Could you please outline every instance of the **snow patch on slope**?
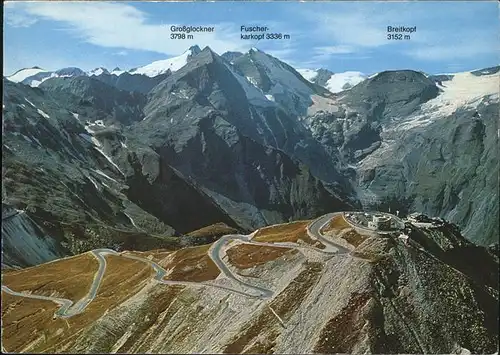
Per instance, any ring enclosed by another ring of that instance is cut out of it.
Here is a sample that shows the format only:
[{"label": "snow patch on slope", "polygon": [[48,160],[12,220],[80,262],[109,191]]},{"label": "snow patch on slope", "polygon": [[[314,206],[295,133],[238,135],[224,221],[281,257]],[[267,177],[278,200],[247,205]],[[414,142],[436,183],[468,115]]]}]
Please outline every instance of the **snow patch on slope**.
[{"label": "snow patch on slope", "polygon": [[37,109],[37,112],[45,118],[47,119],[51,117],[43,111],[39,109]]},{"label": "snow patch on slope", "polygon": [[230,70],[241,86],[245,92],[247,99],[252,103],[257,105],[261,105],[268,106],[272,103],[263,93],[259,88],[253,85],[249,80],[249,78],[245,78],[241,75],[234,71],[234,69],[229,65],[225,63],[225,66]]},{"label": "snow patch on slope", "polygon": [[188,61],[188,57],[192,54],[192,50],[189,49],[179,56],[163,60],[155,61],[145,66],[130,70],[129,72],[132,74],[140,74],[145,75],[149,77],[154,77],[165,73],[169,70],[172,72],[176,71],[186,65]]},{"label": "snow patch on slope", "polygon": [[316,78],[318,74],[317,70],[307,69],[296,69],[305,79],[311,82]]},{"label": "snow patch on slope", "polygon": [[498,100],[499,92],[499,83],[500,75],[499,73],[491,75],[476,76],[467,71],[460,73],[456,73],[450,81],[443,82],[441,88],[443,92],[434,99],[427,102],[422,106],[422,110],[437,110],[440,115],[449,115],[456,111],[458,108],[466,106],[470,108],[476,108],[482,100],[484,96],[491,95]]},{"label": "snow patch on slope", "polygon": [[499,101],[499,89],[500,73],[490,75],[476,76],[468,72],[454,73],[451,80],[443,82],[443,86],[440,86],[441,92],[437,97],[423,104],[419,113],[397,126],[397,130],[406,130],[418,127],[423,127],[428,125],[438,119],[447,117],[454,113],[457,109],[473,109],[477,108],[479,104],[485,100],[495,101]]},{"label": "snow patch on slope", "polygon": [[38,68],[25,68],[27,69],[22,69],[18,71],[14,74],[10,76],[7,77],[8,80],[16,83],[21,82],[27,78],[34,75],[38,74],[42,72],[46,72],[48,71]]},{"label": "snow patch on slope", "polygon": [[367,78],[363,73],[356,71],[348,71],[346,72],[333,74],[327,82],[325,86],[330,92],[335,93],[342,91],[358,84]]},{"label": "snow patch on slope", "polygon": [[121,169],[120,169],[116,163],[114,163],[112,159],[101,149],[95,146],[93,147],[104,156],[108,161],[111,165],[112,164],[123,176],[124,174]]},{"label": "snow patch on slope", "polygon": [[25,101],[29,103],[31,106],[36,108],[36,106],[30,101],[26,98],[25,97]]},{"label": "snow patch on slope", "polygon": [[105,68],[101,67],[100,67],[92,70],[87,73],[88,76],[98,76],[105,73],[108,74],[109,72]]}]

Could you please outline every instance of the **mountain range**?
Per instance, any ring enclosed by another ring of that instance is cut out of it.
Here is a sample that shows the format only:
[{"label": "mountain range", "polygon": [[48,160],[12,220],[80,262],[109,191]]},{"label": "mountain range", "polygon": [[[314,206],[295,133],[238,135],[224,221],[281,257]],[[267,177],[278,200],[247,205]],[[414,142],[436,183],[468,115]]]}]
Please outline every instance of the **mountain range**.
[{"label": "mountain range", "polygon": [[[108,191],[115,197],[126,189],[127,201],[182,233],[202,225],[180,226],[161,210],[174,208],[164,201],[143,201],[145,196],[132,197],[145,182],[154,191],[168,189],[167,176],[175,177],[226,219],[245,230],[297,218],[309,218],[330,208],[376,208],[380,206],[404,213],[418,211],[446,218],[458,224],[470,240],[487,246],[498,237],[497,173],[496,144],[497,140],[498,68],[440,76],[434,76],[414,71],[386,71],[368,77],[346,75],[349,89],[332,94],[327,85],[336,74],[323,70],[305,73],[257,49],[244,54],[232,52],[219,56],[209,48],[193,46],[180,56],[119,73],[100,68],[87,74],[76,67],[47,72],[37,68],[22,70],[4,80],[4,155],[7,159],[5,192],[15,207],[37,205],[24,189],[30,190],[40,183],[34,180],[26,184],[10,179],[10,171],[17,174],[17,167],[31,171],[45,164],[55,179],[54,188],[63,181],[53,169],[57,163],[67,176],[70,171],[82,178],[82,183],[71,182],[79,189],[90,181],[117,184]],[[53,208],[38,206],[45,213],[54,214]],[[127,217],[118,224],[130,223]],[[101,211],[94,218],[102,219]]]},{"label": "mountain range", "polygon": [[[193,46],[181,55],[129,70],[98,68],[88,72],[72,67],[49,72],[37,67],[21,70],[3,80],[2,181],[2,268],[8,295],[2,298],[4,341],[8,351],[131,352],[187,352],[450,353],[467,349],[476,353],[490,353],[498,349],[498,127],[500,67],[440,75],[411,70],[389,70],[367,76],[358,72],[335,73],[326,69],[298,69],[254,47],[246,53],[230,52],[219,55],[208,47]],[[405,231],[387,237],[361,234],[339,217],[342,211],[383,211],[402,218]],[[235,289],[237,283],[246,290],[263,292],[264,302]],[[408,217],[415,212],[434,222],[418,224]],[[97,279],[103,283],[91,293]],[[29,298],[30,291],[43,298]],[[36,324],[36,332],[25,322]]]}]

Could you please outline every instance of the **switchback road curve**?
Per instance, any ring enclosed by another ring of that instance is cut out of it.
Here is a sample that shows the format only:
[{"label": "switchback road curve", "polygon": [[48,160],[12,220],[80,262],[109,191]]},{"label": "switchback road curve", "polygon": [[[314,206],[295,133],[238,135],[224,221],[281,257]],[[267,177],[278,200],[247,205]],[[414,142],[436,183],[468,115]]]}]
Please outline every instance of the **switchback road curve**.
[{"label": "switchback road curve", "polygon": [[146,263],[151,266],[156,273],[154,278],[157,282],[168,285],[177,285],[205,287],[214,287],[245,296],[254,298],[265,299],[273,297],[275,293],[268,289],[253,285],[242,280],[234,274],[222,259],[222,247],[231,240],[237,240],[243,243],[262,246],[300,249],[305,248],[328,254],[341,254],[350,253],[349,249],[343,247],[325,238],[321,233],[321,229],[334,217],[343,213],[339,212],[323,215],[307,226],[307,232],[310,237],[319,240],[325,245],[325,249],[321,249],[311,246],[297,244],[292,242],[271,243],[252,241],[253,234],[247,235],[232,234],[223,236],[210,247],[208,254],[211,259],[224,275],[241,286],[242,290],[217,284],[211,281],[198,282],[163,280],[168,273],[163,267],[149,259],[117,252],[111,249],[95,249],[90,252],[99,261],[99,266],[87,295],[75,303],[69,299],[31,294],[27,292],[17,292],[2,284],[2,291],[15,296],[51,301],[59,305],[59,309],[55,312],[54,317],[69,318],[85,311],[86,307],[95,299],[106,270],[106,255],[113,255],[128,258]]}]

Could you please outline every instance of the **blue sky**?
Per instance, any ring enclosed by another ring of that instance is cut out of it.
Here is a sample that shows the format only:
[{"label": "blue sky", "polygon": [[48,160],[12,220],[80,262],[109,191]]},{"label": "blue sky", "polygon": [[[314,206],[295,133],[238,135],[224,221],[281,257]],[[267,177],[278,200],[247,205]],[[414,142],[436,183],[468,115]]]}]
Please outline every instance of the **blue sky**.
[{"label": "blue sky", "polygon": [[[153,3],[125,2],[6,2],[4,9],[4,75],[8,75],[21,68],[37,66],[50,70],[71,66],[88,70],[98,67],[129,69],[180,54],[190,46],[196,44],[203,48],[207,45],[220,54],[228,50],[245,51],[254,46],[273,55],[298,68],[327,68],[335,72],[352,70],[370,74],[384,70],[399,69],[413,69],[433,73],[457,72],[498,65],[499,8],[495,1],[427,2],[422,1],[402,2],[344,2],[201,2]],[[292,39],[251,41],[240,39],[240,25],[252,25],[269,26],[270,32],[288,33]],[[194,34],[194,40],[169,40],[171,25],[203,25],[216,26],[213,34]],[[417,26],[417,32],[412,34],[409,41],[388,41],[386,26]]]}]

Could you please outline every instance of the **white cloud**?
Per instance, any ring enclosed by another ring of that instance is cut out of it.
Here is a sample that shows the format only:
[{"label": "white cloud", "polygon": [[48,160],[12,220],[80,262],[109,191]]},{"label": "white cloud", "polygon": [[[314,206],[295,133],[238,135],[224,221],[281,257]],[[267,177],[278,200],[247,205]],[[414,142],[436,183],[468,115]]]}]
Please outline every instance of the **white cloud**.
[{"label": "white cloud", "polygon": [[319,54],[347,54],[355,52],[355,48],[353,46],[343,45],[339,45],[337,46],[323,46],[317,47],[315,48],[315,52]]},{"label": "white cloud", "polygon": [[291,55],[295,52],[295,48],[280,48],[278,49],[262,49],[264,52],[269,54],[274,57],[279,59],[289,64],[291,60],[290,55]]},{"label": "white cloud", "polygon": [[[193,33],[195,39],[189,40],[166,40],[171,34],[170,28],[171,24],[156,24],[148,21],[148,15],[132,6],[127,4],[96,2],[30,2],[15,5],[16,14],[22,10],[24,15],[31,18],[56,21],[64,25],[64,29],[68,30],[74,35],[89,43],[103,47],[120,48],[132,50],[144,50],[173,55],[181,53],[190,46],[200,43],[210,46],[215,52],[223,52],[227,50],[239,50],[242,46],[238,32],[234,33],[238,26],[232,26],[228,24],[214,24],[206,23],[198,25],[214,26],[216,31],[209,33]],[[13,11],[6,12],[7,21],[13,21]]]},{"label": "white cloud", "polygon": [[492,53],[498,50],[498,48],[494,48],[490,43],[482,42],[470,42],[472,43],[467,43],[444,45],[423,45],[407,51],[404,53],[414,58],[422,60],[435,61],[440,61],[471,58],[482,55]]},{"label": "white cloud", "polygon": [[34,16],[30,16],[26,14],[21,11],[17,11],[14,7],[10,6],[5,8],[6,13],[5,20],[7,24],[13,27],[30,27],[38,21]]},{"label": "white cloud", "polygon": [[351,58],[352,54],[357,52],[356,47],[349,45],[339,45],[335,46],[320,46],[313,48],[311,57],[309,58],[307,62],[301,64],[310,67],[316,67],[321,66],[321,64],[330,60],[334,57],[343,56],[349,55],[349,58]]},{"label": "white cloud", "polygon": [[[311,59],[311,63],[319,64],[340,55],[351,58],[355,55],[366,55],[383,47],[388,53],[398,53],[422,60],[446,61],[450,60],[471,58],[485,54],[490,54],[499,49],[493,45],[497,43],[497,32],[492,33],[491,28],[483,28],[475,21],[470,21],[470,15],[471,7],[461,6],[447,7],[446,21],[443,17],[443,4],[404,3],[388,4],[362,2],[335,7],[334,11],[312,12],[303,13],[311,22],[315,24],[314,37],[320,39],[320,43],[330,43],[332,46],[317,46]],[[411,39],[406,42],[391,41],[387,40],[387,26],[395,26],[417,27],[417,31],[411,34]]]},{"label": "white cloud", "polygon": [[[280,60],[292,65],[294,55],[297,51],[296,44],[293,40],[287,40],[280,43],[277,47],[276,44],[271,41],[263,42],[261,47],[257,47],[269,54],[279,59]],[[274,28],[280,28],[280,30],[283,30],[283,26],[275,25]],[[297,35],[291,34],[293,39]]]},{"label": "white cloud", "polygon": [[316,35],[322,37],[330,39],[330,43],[336,43],[332,48],[348,48],[352,50],[363,48],[377,47],[389,44],[386,38],[386,25],[391,23],[386,14],[367,13],[366,5],[362,7],[356,6],[347,11],[337,11],[328,13],[314,14],[317,22]]}]

